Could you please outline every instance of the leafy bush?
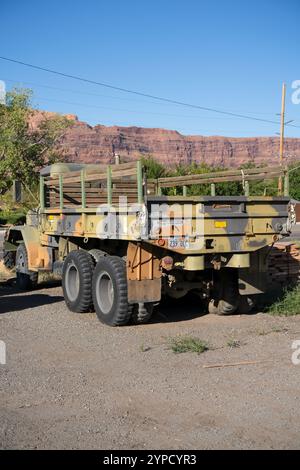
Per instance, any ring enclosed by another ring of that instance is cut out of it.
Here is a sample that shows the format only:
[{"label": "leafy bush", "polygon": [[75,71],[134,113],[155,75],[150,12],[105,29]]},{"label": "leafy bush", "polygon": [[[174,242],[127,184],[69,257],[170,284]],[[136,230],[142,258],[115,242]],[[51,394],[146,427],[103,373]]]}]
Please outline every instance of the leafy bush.
[{"label": "leafy bush", "polygon": [[26,220],[26,214],[23,210],[20,210],[16,211],[0,211],[0,225],[13,225],[24,224]]},{"label": "leafy bush", "polygon": [[283,297],[275,302],[267,308],[267,312],[271,315],[278,316],[291,316],[295,315],[300,314],[300,284],[293,289],[287,290],[284,292]]}]

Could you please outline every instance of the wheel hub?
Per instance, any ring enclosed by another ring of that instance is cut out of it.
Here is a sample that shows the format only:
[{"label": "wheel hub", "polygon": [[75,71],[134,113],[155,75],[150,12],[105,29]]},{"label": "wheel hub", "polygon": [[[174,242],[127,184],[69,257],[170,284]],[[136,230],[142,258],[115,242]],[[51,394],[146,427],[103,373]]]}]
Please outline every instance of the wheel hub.
[{"label": "wheel hub", "polygon": [[67,292],[68,296],[71,301],[75,301],[79,295],[80,283],[79,273],[77,268],[73,262],[72,264],[71,264],[67,267],[66,274],[66,281],[65,285]]},{"label": "wheel hub", "polygon": [[104,270],[99,276],[97,280],[96,291],[97,301],[99,306],[101,310],[104,314],[108,314],[111,310],[114,300],[114,289],[113,282],[109,274]]}]

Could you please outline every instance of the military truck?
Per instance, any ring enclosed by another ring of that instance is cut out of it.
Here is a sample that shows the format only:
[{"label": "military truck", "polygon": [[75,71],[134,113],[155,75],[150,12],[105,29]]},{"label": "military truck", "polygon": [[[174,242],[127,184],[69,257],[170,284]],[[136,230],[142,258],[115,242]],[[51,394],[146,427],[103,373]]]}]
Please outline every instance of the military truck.
[{"label": "military truck", "polygon": [[[5,250],[14,253],[18,288],[31,289],[37,284],[39,271],[53,272],[61,276],[64,297],[67,307],[72,311],[81,313],[95,310],[100,321],[111,326],[125,325],[130,322],[145,323],[150,319],[154,308],[163,297],[177,299],[192,291],[200,297],[209,312],[221,315],[249,311],[253,304],[253,295],[263,292],[265,285],[266,258],[271,245],[290,232],[295,216],[294,207],[288,196],[288,171],[282,167],[219,171],[205,174],[149,179],[141,161],[110,165],[55,164],[42,169],[40,176],[40,207],[35,211],[29,211],[26,225],[12,227],[6,235]],[[284,196],[251,196],[251,181],[266,180],[278,176]],[[245,191],[243,196],[216,196],[216,185],[227,181],[239,182]],[[188,188],[195,185],[209,185],[210,196],[188,196]],[[167,188],[173,188],[173,196],[167,195]]]}]

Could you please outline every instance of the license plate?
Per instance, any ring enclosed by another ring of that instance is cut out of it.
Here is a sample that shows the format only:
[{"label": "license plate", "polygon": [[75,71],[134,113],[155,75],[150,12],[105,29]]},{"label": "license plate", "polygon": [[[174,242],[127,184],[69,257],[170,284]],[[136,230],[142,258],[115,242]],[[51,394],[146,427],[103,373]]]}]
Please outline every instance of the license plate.
[{"label": "license plate", "polygon": [[188,249],[190,245],[189,241],[187,239],[183,238],[184,239],[175,238],[171,238],[169,239],[168,240],[168,247],[171,248],[176,249],[174,248]]}]

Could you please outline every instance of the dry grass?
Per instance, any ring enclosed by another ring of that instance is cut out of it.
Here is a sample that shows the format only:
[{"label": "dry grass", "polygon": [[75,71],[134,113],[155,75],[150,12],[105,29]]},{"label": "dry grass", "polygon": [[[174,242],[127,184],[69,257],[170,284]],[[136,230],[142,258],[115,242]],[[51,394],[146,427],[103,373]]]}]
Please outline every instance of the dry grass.
[{"label": "dry grass", "polygon": [[4,281],[12,277],[12,272],[5,267],[2,261],[0,261],[0,281]]},{"label": "dry grass", "polygon": [[190,352],[194,352],[198,354],[200,354],[209,349],[209,346],[207,342],[194,337],[186,336],[182,337],[172,338],[169,339],[169,346],[172,351],[177,354],[180,353]]},{"label": "dry grass", "polygon": [[231,348],[239,348],[241,345],[240,341],[236,340],[237,339],[230,338],[227,342],[227,346]]}]

